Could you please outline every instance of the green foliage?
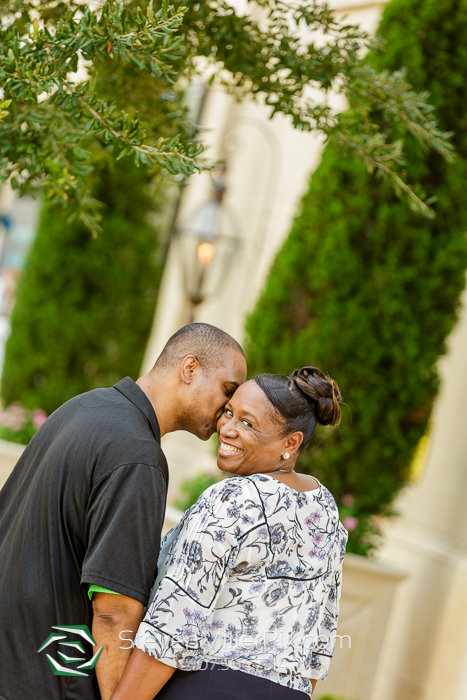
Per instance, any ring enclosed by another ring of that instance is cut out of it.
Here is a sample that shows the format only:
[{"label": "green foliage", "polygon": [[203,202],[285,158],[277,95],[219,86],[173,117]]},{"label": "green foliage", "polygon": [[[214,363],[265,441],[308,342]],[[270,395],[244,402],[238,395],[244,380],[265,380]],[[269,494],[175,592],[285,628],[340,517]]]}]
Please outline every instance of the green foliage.
[{"label": "green foliage", "polygon": [[194,477],[183,481],[179,488],[180,495],[174,502],[174,506],[184,511],[191,507],[198,499],[201,494],[210,486],[218,482],[221,476],[219,476],[208,473],[200,473]]},{"label": "green foliage", "polygon": [[[404,179],[436,194],[434,221],[417,217],[396,198],[388,184],[372,176],[355,160],[343,157],[338,148],[329,145],[311,182],[289,236],[272,267],[265,289],[246,326],[249,333],[248,358],[250,372],[286,372],[307,364],[317,365],[338,381],[346,403],[340,429],[320,429],[310,450],[302,457],[299,467],[323,480],[339,500],[355,497],[351,514],[361,525],[350,531],[349,549],[363,554],[374,546],[372,514],[390,513],[392,500],[407,480],[416,445],[425,432],[438,385],[436,363],[445,350],[445,341],[455,322],[467,264],[467,200],[464,193],[467,176],[467,94],[463,88],[467,67],[467,0],[392,0],[385,10],[379,31],[387,42],[387,53],[368,58],[373,66],[390,71],[405,62],[408,78],[417,90],[428,90],[438,112],[441,129],[454,131],[453,140],[458,156],[454,166],[448,166],[439,156],[422,149],[412,137],[404,137],[409,158]],[[386,114],[377,109],[372,116],[384,130]]]},{"label": "green foliage", "polygon": [[137,377],[152,322],[162,263],[157,256],[159,237],[158,227],[148,221],[148,215],[154,207],[154,197],[147,187],[147,173],[127,158],[117,163],[111,160],[99,162],[96,166],[95,195],[105,208],[104,231],[96,238],[91,237],[83,223],[78,220],[68,225],[62,211],[48,207],[44,209],[38,232],[17,290],[17,299],[11,319],[12,331],[7,343],[2,383],[2,395],[6,403],[15,400],[30,408],[39,405],[50,412],[72,396],[96,387],[111,385],[125,375]]},{"label": "green foliage", "polygon": [[[257,0],[254,14],[241,16],[224,0],[191,4],[176,10],[165,1],[157,12],[151,4],[106,2],[94,11],[77,3],[19,0],[0,0],[4,20],[0,28],[0,79],[6,100],[0,110],[0,178],[8,179],[23,192],[44,189],[49,202],[71,205],[90,229],[96,232],[100,209],[90,190],[88,176],[93,164],[92,151],[100,146],[119,158],[130,153],[137,164],[151,165],[156,172],[162,167],[173,174],[187,175],[202,167],[198,157],[203,147],[182,131],[167,137],[147,134],[138,112],[131,108],[133,95],[127,94],[123,104],[96,94],[93,77],[79,82],[72,76],[78,66],[79,53],[93,64],[93,69],[106,60],[129,63],[164,86],[192,76],[199,55],[209,59],[214,79],[222,82],[239,97],[263,95],[273,114],[287,114],[297,128],[318,130],[337,141],[343,149],[358,156],[368,169],[391,179],[419,212],[431,214],[426,202],[396,174],[404,162],[402,134],[406,132],[449,159],[452,151],[447,136],[439,130],[425,95],[416,94],[400,72],[377,72],[373,67],[360,61],[361,50],[368,46],[375,51],[381,47],[356,26],[338,24],[331,10],[323,2],[307,1]],[[310,86],[327,91],[331,88],[346,95],[357,118],[338,120],[324,99],[310,97]],[[371,116],[375,109],[385,109],[386,121],[384,130]],[[327,41],[316,37],[324,31]]]},{"label": "green foliage", "polygon": [[11,101],[0,125],[0,176],[22,192],[36,190],[39,182],[51,203],[64,202],[76,205],[82,219],[91,230],[97,230],[98,206],[89,189],[89,174],[92,167],[91,151],[98,145],[109,148],[117,158],[132,154],[136,163],[163,167],[170,173],[188,175],[201,168],[195,160],[203,148],[189,140],[182,141],[180,135],[149,140],[137,113],[131,115],[112,100],[107,101],[94,91],[92,80],[77,81],[73,74],[77,71],[79,55],[96,65],[109,57],[121,62],[130,62],[140,70],[165,84],[172,84],[178,76],[174,64],[179,57],[183,38],[179,30],[185,9],[163,8],[154,13],[150,4],[145,15],[140,8],[133,12],[122,3],[105,3],[99,12],[83,6],[78,14],[75,6],[65,9],[54,23],[48,22],[42,27],[37,18],[25,27],[23,17],[0,30],[0,80],[5,94]]}]

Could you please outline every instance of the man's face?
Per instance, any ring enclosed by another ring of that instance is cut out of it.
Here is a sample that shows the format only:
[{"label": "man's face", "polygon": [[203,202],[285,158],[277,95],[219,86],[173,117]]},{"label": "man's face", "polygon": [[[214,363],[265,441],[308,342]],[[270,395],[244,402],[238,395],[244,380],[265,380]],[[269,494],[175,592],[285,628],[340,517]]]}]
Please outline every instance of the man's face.
[{"label": "man's face", "polygon": [[184,428],[204,441],[217,431],[217,422],[223,413],[225,405],[232,396],[235,391],[246,379],[246,361],[242,354],[236,351],[230,351],[225,354],[222,364],[208,371],[198,369],[190,386],[191,397],[185,411],[184,419]]}]

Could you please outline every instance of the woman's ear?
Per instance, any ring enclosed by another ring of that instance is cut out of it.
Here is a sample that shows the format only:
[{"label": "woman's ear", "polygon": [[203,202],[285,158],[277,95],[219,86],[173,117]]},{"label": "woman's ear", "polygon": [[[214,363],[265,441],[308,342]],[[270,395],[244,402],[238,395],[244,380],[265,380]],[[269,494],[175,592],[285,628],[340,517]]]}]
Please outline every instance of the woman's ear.
[{"label": "woman's ear", "polygon": [[298,454],[299,449],[303,441],[304,436],[300,430],[289,435],[287,438],[286,444],[284,452],[288,452],[294,455]]},{"label": "woman's ear", "polygon": [[195,372],[200,366],[198,360],[194,356],[190,355],[185,357],[180,366],[181,376],[182,381],[187,384],[190,384],[193,379]]}]

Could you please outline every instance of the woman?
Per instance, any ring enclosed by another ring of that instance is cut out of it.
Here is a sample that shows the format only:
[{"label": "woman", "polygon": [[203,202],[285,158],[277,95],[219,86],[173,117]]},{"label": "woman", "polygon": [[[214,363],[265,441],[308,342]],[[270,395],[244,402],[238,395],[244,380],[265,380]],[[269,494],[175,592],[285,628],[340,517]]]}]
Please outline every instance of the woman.
[{"label": "woman", "polygon": [[164,541],[157,582],[144,619],[137,632],[135,648],[112,700],[151,700],[158,693],[157,700],[241,700],[298,700],[310,695],[318,678],[325,680],[334,648],[343,558],[348,534],[339,521],[337,505],[329,491],[313,477],[293,471],[299,455],[308,445],[317,424],[336,425],[340,419],[340,394],[336,383],[314,367],[305,367],[289,376],[262,374],[240,386],[228,403],[218,425],[218,467],[238,478],[224,480],[206,490]]}]

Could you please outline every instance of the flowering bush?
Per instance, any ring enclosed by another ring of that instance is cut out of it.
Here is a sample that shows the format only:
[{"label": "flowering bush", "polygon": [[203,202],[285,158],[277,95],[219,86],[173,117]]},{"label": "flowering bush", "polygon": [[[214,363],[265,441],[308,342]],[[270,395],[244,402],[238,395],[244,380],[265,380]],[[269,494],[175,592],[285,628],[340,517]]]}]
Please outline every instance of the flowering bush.
[{"label": "flowering bush", "polygon": [[352,494],[346,493],[341,498],[338,504],[340,517],[342,523],[349,533],[349,541],[351,544],[349,551],[366,556],[378,547],[381,541],[381,531],[378,525],[378,518],[375,514],[369,516],[360,512],[358,503]]},{"label": "flowering bush", "polygon": [[27,445],[37,431],[47,418],[47,414],[42,408],[36,408],[32,410],[28,410],[18,403],[12,403],[7,408],[0,412],[0,439],[6,440],[22,444]]}]

